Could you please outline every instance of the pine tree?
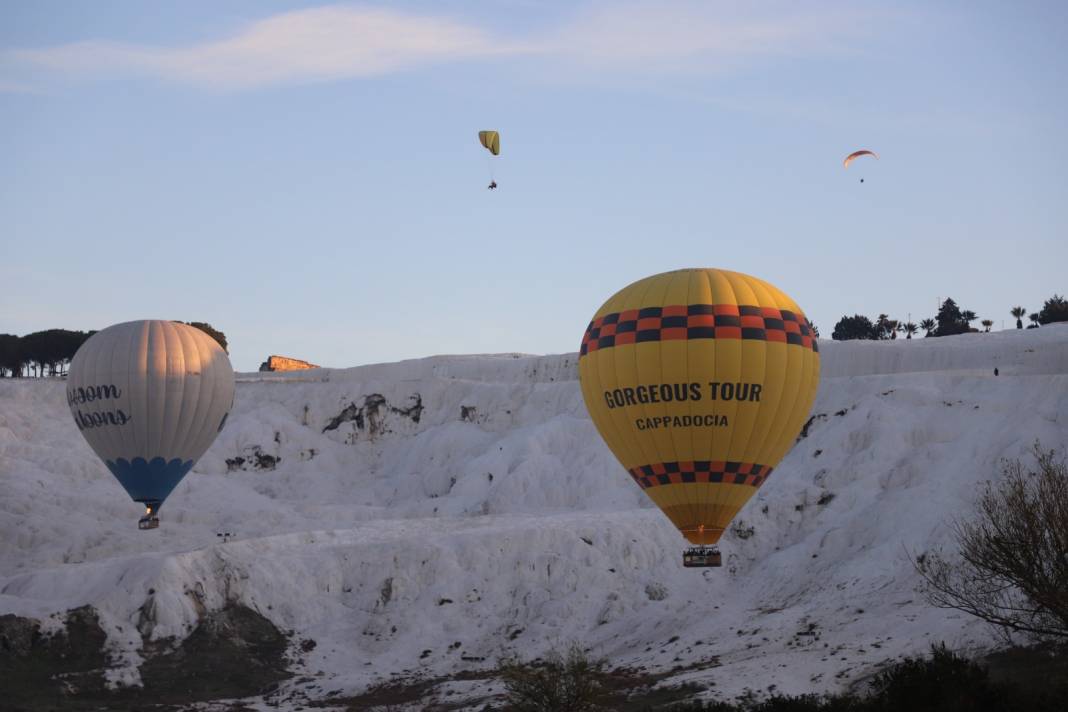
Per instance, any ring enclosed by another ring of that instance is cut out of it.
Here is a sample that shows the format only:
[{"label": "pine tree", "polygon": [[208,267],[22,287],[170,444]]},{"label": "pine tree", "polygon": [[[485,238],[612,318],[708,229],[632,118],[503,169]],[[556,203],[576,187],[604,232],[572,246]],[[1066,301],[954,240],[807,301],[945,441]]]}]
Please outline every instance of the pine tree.
[{"label": "pine tree", "polygon": [[1064,322],[1068,321],[1068,301],[1062,296],[1056,294],[1045,302],[1042,309],[1039,314],[1039,322],[1042,324],[1048,324],[1056,322]]},{"label": "pine tree", "polygon": [[933,336],[943,336],[964,333],[968,330],[967,322],[963,318],[962,312],[952,298],[947,298],[940,307],[936,319],[938,325]]},{"label": "pine tree", "polygon": [[877,327],[865,316],[857,314],[851,317],[843,316],[836,324],[832,336],[832,340],[842,340],[875,339],[879,338]]}]

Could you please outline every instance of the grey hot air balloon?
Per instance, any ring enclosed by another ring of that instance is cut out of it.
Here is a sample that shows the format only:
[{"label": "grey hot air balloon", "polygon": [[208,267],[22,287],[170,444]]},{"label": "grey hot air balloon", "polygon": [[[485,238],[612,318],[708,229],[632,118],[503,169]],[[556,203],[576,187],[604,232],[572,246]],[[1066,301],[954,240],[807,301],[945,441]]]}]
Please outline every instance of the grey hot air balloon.
[{"label": "grey hot air balloon", "polygon": [[217,437],[232,406],[235,389],[233,370],[226,354],[216,341],[197,328],[170,321],[146,320],[115,324],[91,336],[72,359],[67,386],[67,398],[74,420],[85,439],[134,500],[143,503],[147,510],[138,525],[144,530],[158,527],[158,508]]}]

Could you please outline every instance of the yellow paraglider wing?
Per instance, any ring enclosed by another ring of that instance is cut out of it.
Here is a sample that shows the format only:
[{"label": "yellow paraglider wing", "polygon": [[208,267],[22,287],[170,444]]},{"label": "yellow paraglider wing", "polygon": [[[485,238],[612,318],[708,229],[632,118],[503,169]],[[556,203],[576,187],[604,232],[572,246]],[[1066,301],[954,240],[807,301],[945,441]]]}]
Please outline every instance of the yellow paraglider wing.
[{"label": "yellow paraglider wing", "polygon": [[877,159],[879,158],[877,154],[869,150],[858,150],[848,155],[843,162],[843,167],[848,168],[850,164],[860,156],[870,155]]},{"label": "yellow paraglider wing", "polygon": [[819,373],[818,343],[809,322],[793,300],[772,285],[744,274],[714,269],[688,269],[651,276],[622,289],[599,309],[586,330],[580,349],[579,373],[585,404],[599,432],[629,474],[693,545],[714,545],[733,518],[768,477],[793,444],[815,399]]},{"label": "yellow paraglider wing", "polygon": [[498,131],[479,131],[479,138],[481,145],[490,151],[494,156],[499,155],[500,151],[500,139]]}]

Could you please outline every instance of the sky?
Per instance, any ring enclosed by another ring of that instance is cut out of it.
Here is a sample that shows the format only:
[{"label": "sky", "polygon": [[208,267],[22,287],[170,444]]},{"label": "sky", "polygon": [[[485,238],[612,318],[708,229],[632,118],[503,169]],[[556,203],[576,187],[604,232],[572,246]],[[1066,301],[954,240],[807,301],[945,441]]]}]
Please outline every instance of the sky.
[{"label": "sky", "polygon": [[[575,351],[591,315],[616,291],[644,276],[682,267],[720,267],[759,276],[789,293],[828,339],[838,318],[857,313],[919,322],[947,296],[1001,328],[1012,328],[1011,306],[1037,311],[1051,295],[1068,293],[1068,42],[1068,4],[1060,2],[539,2],[516,0],[320,4],[270,1],[0,2],[0,333],[23,334],[50,328],[87,330],[144,317],[207,322],[227,335],[234,368],[249,372],[274,353],[338,368],[440,354]],[[481,128],[501,131],[501,156],[491,159],[477,141]],[[843,169],[843,156],[862,147],[879,153]]]}]

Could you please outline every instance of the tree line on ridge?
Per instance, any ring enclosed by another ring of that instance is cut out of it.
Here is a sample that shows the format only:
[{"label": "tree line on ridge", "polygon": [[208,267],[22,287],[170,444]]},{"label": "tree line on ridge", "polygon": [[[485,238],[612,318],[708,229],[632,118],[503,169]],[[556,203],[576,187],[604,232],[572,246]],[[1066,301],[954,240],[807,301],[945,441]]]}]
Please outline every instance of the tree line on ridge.
[{"label": "tree line on ridge", "polygon": [[[75,331],[64,329],[50,329],[21,336],[0,333],[0,377],[30,377],[63,376],[79,347],[97,331]],[[189,322],[188,324],[203,331],[216,340],[224,350],[228,352],[228,344],[224,333],[203,322]]]},{"label": "tree line on ridge", "polygon": [[[980,331],[970,324],[980,318],[972,310],[962,310],[952,298],[948,298],[940,305],[937,316],[921,320],[918,324],[910,321],[903,322],[889,318],[888,314],[880,314],[874,321],[863,315],[844,316],[836,323],[832,336],[832,340],[877,340],[896,339],[899,333],[904,333],[909,340],[922,329],[925,337],[936,337]],[[1028,315],[1031,323],[1026,328],[1031,329],[1050,323],[1068,321],[1068,300],[1056,294],[1045,302],[1041,310]],[[1028,312],[1023,306],[1015,306],[1008,311],[1016,320],[1016,329],[1024,328],[1022,319]],[[983,332],[989,332],[994,324],[992,319],[982,319]]]}]

